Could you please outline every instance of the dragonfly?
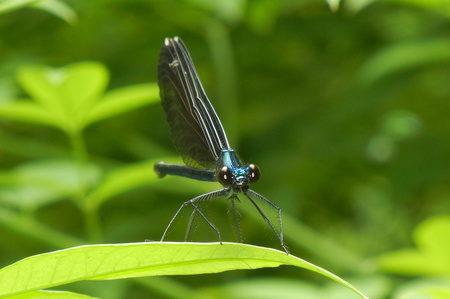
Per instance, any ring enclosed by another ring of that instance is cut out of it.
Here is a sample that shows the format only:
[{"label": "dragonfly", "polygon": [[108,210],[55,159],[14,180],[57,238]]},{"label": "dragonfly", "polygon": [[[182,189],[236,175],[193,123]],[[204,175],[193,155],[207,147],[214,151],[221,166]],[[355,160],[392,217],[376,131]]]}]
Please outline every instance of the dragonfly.
[{"label": "dragonfly", "polygon": [[[200,206],[202,202],[225,198],[230,202],[232,219],[240,242],[243,242],[240,225],[240,216],[236,209],[236,205],[240,202],[238,195],[242,194],[251,204],[275,234],[285,252],[290,253],[284,243],[281,209],[274,203],[249,188],[250,184],[256,183],[260,177],[260,170],[255,164],[244,165],[239,159],[235,151],[230,147],[223,127],[203,88],[189,53],[183,41],[178,37],[165,39],[161,49],[158,65],[158,81],[161,101],[171,133],[174,146],[181,157],[185,165],[160,162],[156,163],[154,167],[155,172],[159,178],[171,175],[184,177],[201,181],[218,182],[224,187],[219,190],[200,195],[183,203],[170,221],[160,240],[164,241],[169,230],[182,211],[189,206],[193,207],[185,237],[185,242],[191,231],[193,224],[193,219],[200,217],[214,230],[218,237],[220,243],[222,243],[221,233],[211,220],[207,218]],[[258,204],[263,203],[276,211],[277,222],[275,227]]]}]

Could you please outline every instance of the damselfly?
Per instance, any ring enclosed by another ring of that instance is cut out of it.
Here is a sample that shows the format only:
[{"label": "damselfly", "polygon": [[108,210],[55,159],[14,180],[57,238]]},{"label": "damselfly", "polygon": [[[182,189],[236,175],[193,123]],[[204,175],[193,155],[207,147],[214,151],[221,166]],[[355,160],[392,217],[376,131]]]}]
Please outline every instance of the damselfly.
[{"label": "damselfly", "polygon": [[[280,242],[283,249],[288,253],[288,250],[284,243],[281,213],[281,209],[276,205],[263,196],[249,189],[249,185],[258,181],[260,176],[259,168],[253,164],[244,165],[238,158],[235,152],[230,146],[221,123],[206,95],[187,49],[179,37],[166,38],[161,50],[158,67],[158,81],[162,105],[165,111],[170,128],[174,145],[186,165],[172,164],[160,162],[155,165],[155,171],[160,178],[169,175],[181,176],[201,181],[218,182],[223,185],[222,189],[201,195],[183,203],[169,223],[160,241],[163,241],[175,220],[188,205],[193,207],[186,233],[186,238],[191,234],[193,219],[200,216],[214,231],[222,243],[221,233],[211,220],[207,218],[200,208],[202,202],[225,197],[231,203],[233,221],[238,233],[239,242],[242,242],[242,237],[240,223],[240,217],[235,207],[240,201],[238,195],[243,194],[276,235]],[[259,205],[261,202],[276,210],[278,223],[273,224]]]}]

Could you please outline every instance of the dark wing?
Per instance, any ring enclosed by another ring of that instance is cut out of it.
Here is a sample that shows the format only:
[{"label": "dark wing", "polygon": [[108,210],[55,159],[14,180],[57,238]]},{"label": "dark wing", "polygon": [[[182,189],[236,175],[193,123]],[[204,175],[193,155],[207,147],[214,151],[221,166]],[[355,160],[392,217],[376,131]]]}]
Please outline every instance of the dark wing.
[{"label": "dark wing", "polygon": [[158,67],[158,82],[161,100],[171,132],[174,145],[186,165],[197,168],[214,169],[223,149],[229,149],[227,138],[220,122],[204,91],[188,51],[179,37],[172,38],[166,38],[161,50]]}]

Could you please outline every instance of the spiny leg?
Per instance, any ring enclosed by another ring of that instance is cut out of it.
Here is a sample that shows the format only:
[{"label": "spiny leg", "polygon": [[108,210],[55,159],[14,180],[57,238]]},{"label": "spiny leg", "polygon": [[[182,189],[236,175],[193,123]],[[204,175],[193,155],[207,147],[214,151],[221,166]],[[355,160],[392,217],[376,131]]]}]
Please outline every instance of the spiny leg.
[{"label": "spiny leg", "polygon": [[235,227],[238,237],[238,239],[239,243],[243,243],[243,239],[241,229],[240,227],[239,214],[236,208],[235,200],[239,200],[237,196],[234,195],[227,200],[231,200],[231,202],[233,217]]},{"label": "spiny leg", "polygon": [[[214,224],[210,221],[207,218],[201,211],[195,203],[191,202],[191,204],[194,208],[194,209],[190,216],[187,229],[185,235],[185,241],[187,241],[192,230],[192,226],[197,213],[202,217],[213,230],[217,233],[219,241],[222,245],[222,241],[220,232]],[[200,198],[199,201],[201,200]]]},{"label": "spiny leg", "polygon": [[[196,197],[190,200],[183,203],[174,215],[170,221],[163,234],[161,238],[161,242],[163,241],[172,225],[183,209],[189,205],[193,205],[194,210],[190,217],[194,217],[198,213],[215,232],[218,236],[220,242],[222,242],[220,232],[214,224],[210,221],[207,218],[199,209],[196,204],[198,202],[204,200],[209,200],[219,198],[223,196],[226,196],[229,191],[229,188],[225,188],[220,190],[210,192]],[[188,227],[188,231],[187,234],[189,234],[191,228]]]},{"label": "spiny leg", "polygon": [[[285,252],[289,254],[289,251],[285,245],[284,242],[283,230],[282,223],[281,208],[280,208],[275,204],[263,196],[249,189],[244,192],[245,195],[255,207],[259,213],[263,218],[265,221],[273,231],[278,238],[282,247],[285,251]],[[270,221],[261,209],[257,204],[248,194],[248,193],[262,200],[270,205],[277,210],[278,214],[278,220],[280,229],[279,234],[277,231]]]},{"label": "spiny leg", "polygon": [[194,207],[194,209],[191,214],[189,218],[188,224],[187,227],[185,234],[184,242],[188,241],[190,235],[192,230],[193,230],[193,226],[195,221],[195,219],[197,215],[197,211]]}]

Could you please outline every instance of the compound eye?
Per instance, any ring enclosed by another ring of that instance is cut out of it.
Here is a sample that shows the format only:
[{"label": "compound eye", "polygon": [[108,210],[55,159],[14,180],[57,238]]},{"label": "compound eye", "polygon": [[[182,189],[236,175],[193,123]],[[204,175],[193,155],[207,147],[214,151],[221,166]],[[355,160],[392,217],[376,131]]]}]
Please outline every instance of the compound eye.
[{"label": "compound eye", "polygon": [[249,173],[248,178],[249,176],[249,182],[251,183],[255,183],[259,180],[260,176],[260,172],[259,168],[255,165],[253,164],[251,164],[248,166],[250,170]]},{"label": "compound eye", "polygon": [[224,186],[228,186],[232,185],[232,174],[230,168],[229,168],[225,166],[218,171],[217,177],[219,182],[220,183]]}]

